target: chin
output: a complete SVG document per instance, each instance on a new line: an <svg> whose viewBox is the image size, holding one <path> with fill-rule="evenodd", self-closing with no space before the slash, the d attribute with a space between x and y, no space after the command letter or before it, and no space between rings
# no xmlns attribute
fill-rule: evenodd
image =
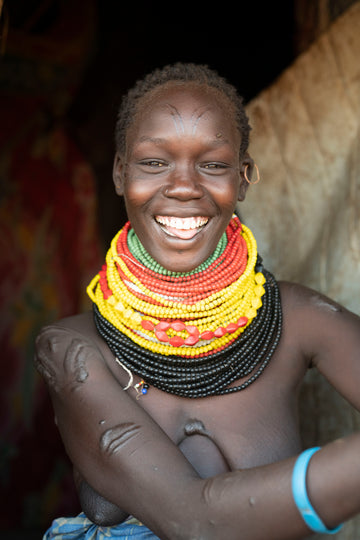
<svg viewBox="0 0 360 540"><path fill-rule="evenodd" d="M154 258L165 268L170 271L177 272L190 272L196 268L210 256L212 252L207 252L202 257L200 251L198 250L186 252L186 250L179 249L177 252L170 253L169 250L164 257L153 255L153 259Z"/></svg>
<svg viewBox="0 0 360 540"><path fill-rule="evenodd" d="M160 225L154 220L155 226L151 222L151 225L144 229L148 231L145 237L139 234L139 238L145 248L154 260L155 260L164 268L173 272L188 272L193 270L205 261L213 252L216 248L218 242L217 237L222 235L215 227L207 225L199 230L199 232L190 239L182 239L168 233L164 227ZM153 234L149 234L151 230Z"/></svg>
<svg viewBox="0 0 360 540"><path fill-rule="evenodd" d="M179 257L179 261L170 263L168 261L166 264L162 264L162 266L166 268L168 270L174 272L180 272L184 273L189 272L193 270L198 266L200 265L202 261L201 261L194 264L193 259L191 263L187 263L181 255Z"/></svg>

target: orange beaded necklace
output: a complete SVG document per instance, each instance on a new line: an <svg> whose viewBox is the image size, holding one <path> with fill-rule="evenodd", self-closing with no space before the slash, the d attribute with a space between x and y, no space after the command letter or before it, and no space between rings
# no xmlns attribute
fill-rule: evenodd
<svg viewBox="0 0 360 540"><path fill-rule="evenodd" d="M171 273L162 268L160 273L155 263L144 263L141 256L135 257L129 241L132 230L129 223L115 236L106 257L106 264L90 284L87 291L102 316L118 330L140 346L150 351L164 355L178 355L184 357L202 357L221 350L234 342L257 315L257 310L261 307L265 281L264 273L255 271L257 256L256 242L250 230L234 215L226 230L226 244L217 257L206 265L187 274Z"/></svg>

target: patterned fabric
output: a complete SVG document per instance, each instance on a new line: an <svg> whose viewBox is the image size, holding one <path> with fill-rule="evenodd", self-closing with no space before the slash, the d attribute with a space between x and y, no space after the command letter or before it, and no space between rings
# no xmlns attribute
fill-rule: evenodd
<svg viewBox="0 0 360 540"><path fill-rule="evenodd" d="M53 521L52 525L43 538L43 540L96 540L117 539L128 540L126 539L141 540L160 540L147 527L139 523L136 519L132 518L117 526L111 527L103 527L95 525L86 517L83 512L76 517L72 518L60 518Z"/></svg>

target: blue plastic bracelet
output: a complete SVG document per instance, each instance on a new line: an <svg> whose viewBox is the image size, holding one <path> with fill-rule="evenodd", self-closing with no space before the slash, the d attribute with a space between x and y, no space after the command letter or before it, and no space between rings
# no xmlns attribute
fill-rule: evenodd
<svg viewBox="0 0 360 540"><path fill-rule="evenodd" d="M341 529L342 524L334 529L328 529L317 514L310 501L307 494L306 481L306 477L308 465L313 454L318 451L321 447L315 447L306 450L301 454L299 456L294 467L292 477L292 492L295 503L300 513L306 524L313 532L327 534L335 534Z"/></svg>

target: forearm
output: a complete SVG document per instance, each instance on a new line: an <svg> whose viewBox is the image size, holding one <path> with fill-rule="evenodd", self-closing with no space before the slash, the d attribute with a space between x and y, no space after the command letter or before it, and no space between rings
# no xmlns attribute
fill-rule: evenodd
<svg viewBox="0 0 360 540"><path fill-rule="evenodd" d="M138 518L163 540L177 540L195 538L209 540L223 538L230 540L242 537L252 540L288 540L306 537L309 532L294 503L291 488L291 476L296 457L272 465L229 473L206 480L200 479L185 457L154 420L125 392L119 390L119 384L111 375L96 351L74 338L67 347L65 368L60 364L45 364L45 359L41 358L44 374L48 379L60 431L70 459L90 486L106 500ZM360 435L357 434L342 441L330 444L313 456L308 471L309 498L326 526L331 528L360 511ZM65 340L50 341L51 351L64 346Z"/></svg>
<svg viewBox="0 0 360 540"><path fill-rule="evenodd" d="M241 530L244 538L255 540L266 538L270 540L287 540L307 537L310 533L294 503L291 485L291 480L296 457L269 466L232 473L223 477L219 476L207 481L203 493L206 499L207 513L212 517L214 534L205 538L218 538L217 534L223 531L223 537L234 539L238 538L237 531ZM307 492L312 505L327 528L332 529L360 512L360 433L347 438L336 441L325 446L311 458L307 474Z"/></svg>
<svg viewBox="0 0 360 540"><path fill-rule="evenodd" d="M163 539L177 539L202 538L209 540L221 538L238 539L241 530L241 536L250 540L287 540L307 537L310 533L293 501L291 486L291 478L296 457L284 461L263 467L235 472L204 480L193 480L189 478L183 483L175 474L172 490L163 497L160 512L158 506L139 505L137 517L145 523ZM313 506L322 520L328 528L334 528L360 511L360 435L355 435L345 439L329 444L314 455L310 463L307 476L308 494Z"/></svg>
<svg viewBox="0 0 360 540"><path fill-rule="evenodd" d="M225 537L230 540L239 538L239 531L249 540L265 539L274 540L303 538L310 534L293 501L291 486L291 477L296 457L267 466L234 472L204 480L190 474L185 466L184 471L175 456L161 453L153 454L150 442L147 450L152 457L152 464L146 472L140 460L138 468L140 486L135 480L137 473L135 468L131 474L132 465L127 470L117 464L118 456L112 455L102 470L101 480L94 478L100 492L120 506L125 499L133 513L162 539L187 539L195 537L210 540ZM313 456L309 466L307 479L309 497L315 509L328 528L332 528L360 511L360 459L360 435L354 435L346 439L329 444Z"/></svg>
<svg viewBox="0 0 360 540"><path fill-rule="evenodd" d="M308 471L308 491L310 499L314 501L314 505L326 524L331 527L351 517L360 512L360 432L333 442L323 447L311 460Z"/></svg>

